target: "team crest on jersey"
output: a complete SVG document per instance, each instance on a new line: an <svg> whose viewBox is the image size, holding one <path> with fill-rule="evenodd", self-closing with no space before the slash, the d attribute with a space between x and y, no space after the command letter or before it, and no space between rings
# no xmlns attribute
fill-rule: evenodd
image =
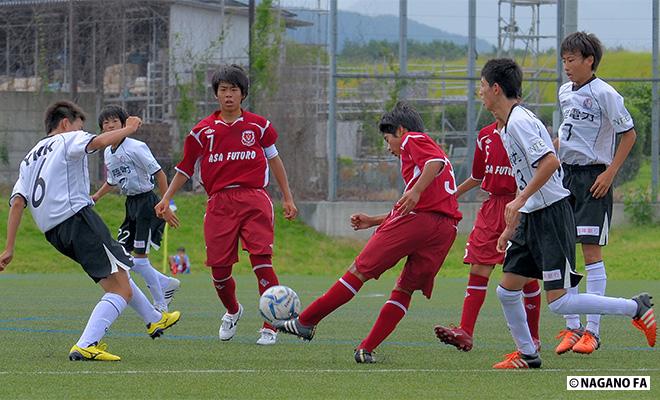
<svg viewBox="0 0 660 400"><path fill-rule="evenodd" d="M588 109L591 109L593 103L591 98L587 97L588 98L585 98L583 102L583 106Z"/></svg>
<svg viewBox="0 0 660 400"><path fill-rule="evenodd" d="M251 130L247 130L242 132L242 136L241 140L242 144L249 147L254 145L255 143L255 132Z"/></svg>

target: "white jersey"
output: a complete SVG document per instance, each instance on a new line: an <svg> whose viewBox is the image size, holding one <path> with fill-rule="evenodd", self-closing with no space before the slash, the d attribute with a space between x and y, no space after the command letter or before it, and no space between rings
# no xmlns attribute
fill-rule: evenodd
<svg viewBox="0 0 660 400"><path fill-rule="evenodd" d="M114 151L111 147L107 147L104 152L104 161L107 172L107 183L113 186L118 185L122 194L127 195L136 195L148 192L154 189L154 183L153 174L162 169L146 144L138 140L130 138L125 138Z"/></svg>
<svg viewBox="0 0 660 400"><path fill-rule="evenodd" d="M544 125L533 113L522 106L516 104L511 111L507 122L500 134L511 164L519 190L523 191L535 174L540 160L549 153L555 153L551 139ZM546 183L526 201L520 212L529 213L546 207L568 196L570 192L563 187L561 176L562 172L561 167L553 174Z"/></svg>
<svg viewBox="0 0 660 400"><path fill-rule="evenodd" d="M86 147L95 136L83 131L74 131L47 137L38 142L20 164L19 177L13 189L10 202L18 195L24 198L38 227L42 232L46 232L75 214L86 206L94 204L89 194L90 185Z"/></svg>
<svg viewBox="0 0 660 400"><path fill-rule="evenodd" d="M562 85L558 92L558 96L563 117L563 121L559 130L560 147L559 154L562 162L574 165L611 164L614 154L617 134L626 132L634 127L631 115L625 107L623 97L613 88L601 79L595 77L574 91L572 81Z"/></svg>

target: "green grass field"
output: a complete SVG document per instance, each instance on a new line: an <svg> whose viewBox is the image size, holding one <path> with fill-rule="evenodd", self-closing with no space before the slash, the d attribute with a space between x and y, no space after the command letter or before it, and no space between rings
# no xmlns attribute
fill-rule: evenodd
<svg viewBox="0 0 660 400"><path fill-rule="evenodd" d="M172 306L183 313L181 322L159 339L152 342L138 316L129 308L116 322L106 337L111 351L124 359L118 363L74 363L67 360L68 351L78 338L101 291L81 272L80 267L53 250L36 228L28 212L24 216L14 262L0 276L0 398L248 398L488 398L529 398L529 393L548 398L621 398L633 395L625 392L566 392L566 375L651 375L653 391L634 392L635 398L660 398L660 363L657 350L647 348L644 338L626 318L606 317L602 320L603 348L590 356L554 355L554 335L563 327L563 319L544 309L542 317L543 369L532 371L493 371L490 366L514 348L494 291L500 272L493 273L489 294L477 325L475 349L467 354L440 344L432 333L433 324L459 322L467 271L461 261L465 237L460 235L437 279L432 301L415 294L409 313L391 337L377 350L378 365L358 365L352 360L353 349L368 332L389 293L399 268L395 268L377 281L367 283L355 299L322 322L311 344L283 335L276 346L264 348L255 345L261 321L257 312L256 282L245 259L236 267L238 296L247 311L232 342L220 342L216 336L222 310L203 263L203 240L200 227L206 196L179 196L177 200L183 227L170 232L170 252L180 245L186 246L193 261L193 273L182 277L182 287ZM276 254L274 258L282 283L295 288L305 305L324 292L348 266L363 243L328 238L297 222L287 222L278 217L276 224ZM656 262L660 249L660 233L657 227L615 229L604 252L608 268L608 295L628 296L644 290L660 294L660 273ZM111 228L119 225L123 216L123 199L110 195L99 203L97 209ZM6 220L6 204L0 210L0 219ZM5 241L4 225L0 231L0 244ZM161 257L158 252L151 257L155 265Z"/></svg>

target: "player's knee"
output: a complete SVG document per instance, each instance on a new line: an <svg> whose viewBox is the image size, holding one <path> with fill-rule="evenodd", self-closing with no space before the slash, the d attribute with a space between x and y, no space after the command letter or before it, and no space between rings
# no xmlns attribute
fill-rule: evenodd
<svg viewBox="0 0 660 400"><path fill-rule="evenodd" d="M587 281L593 281L606 280L607 278L605 267L603 263L595 263L597 264L587 266L585 267L587 274Z"/></svg>
<svg viewBox="0 0 660 400"><path fill-rule="evenodd" d="M212 279L215 284L221 283L226 281L231 278L232 270L232 266L219 266L215 267L212 267L211 270Z"/></svg>
<svg viewBox="0 0 660 400"><path fill-rule="evenodd" d="M551 301L548 305L551 311L558 314L562 315L567 314L572 314L572 312L567 309L572 294L567 291L564 295Z"/></svg>
<svg viewBox="0 0 660 400"><path fill-rule="evenodd" d="M499 299L501 303L510 303L518 301L521 297L522 294L520 290L509 290L505 288L500 285L497 286L496 292Z"/></svg>

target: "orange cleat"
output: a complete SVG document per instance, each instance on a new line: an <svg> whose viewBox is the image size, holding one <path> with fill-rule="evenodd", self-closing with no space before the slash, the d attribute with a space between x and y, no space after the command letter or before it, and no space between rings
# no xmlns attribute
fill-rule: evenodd
<svg viewBox="0 0 660 400"><path fill-rule="evenodd" d="M572 349L575 344L577 343L584 333L584 329L581 327L577 329L567 329L561 330L559 334L555 337L558 339L562 339L558 346L554 349L557 354L562 354Z"/></svg>
<svg viewBox="0 0 660 400"><path fill-rule="evenodd" d="M636 328L643 332L646 337L649 346L654 347L656 342L657 328L657 323L651 301L652 297L647 293L642 293L632 298L638 303L638 309L635 317L633 318L632 323Z"/></svg>
<svg viewBox="0 0 660 400"><path fill-rule="evenodd" d="M493 365L493 369L520 369L541 368L541 359L538 353L531 355L524 355L518 351L505 355L506 359Z"/></svg>
<svg viewBox="0 0 660 400"><path fill-rule="evenodd" d="M572 348L572 351L577 353L584 354L591 354L600 347L600 341L598 336L587 330L586 330L582 336L578 341Z"/></svg>

